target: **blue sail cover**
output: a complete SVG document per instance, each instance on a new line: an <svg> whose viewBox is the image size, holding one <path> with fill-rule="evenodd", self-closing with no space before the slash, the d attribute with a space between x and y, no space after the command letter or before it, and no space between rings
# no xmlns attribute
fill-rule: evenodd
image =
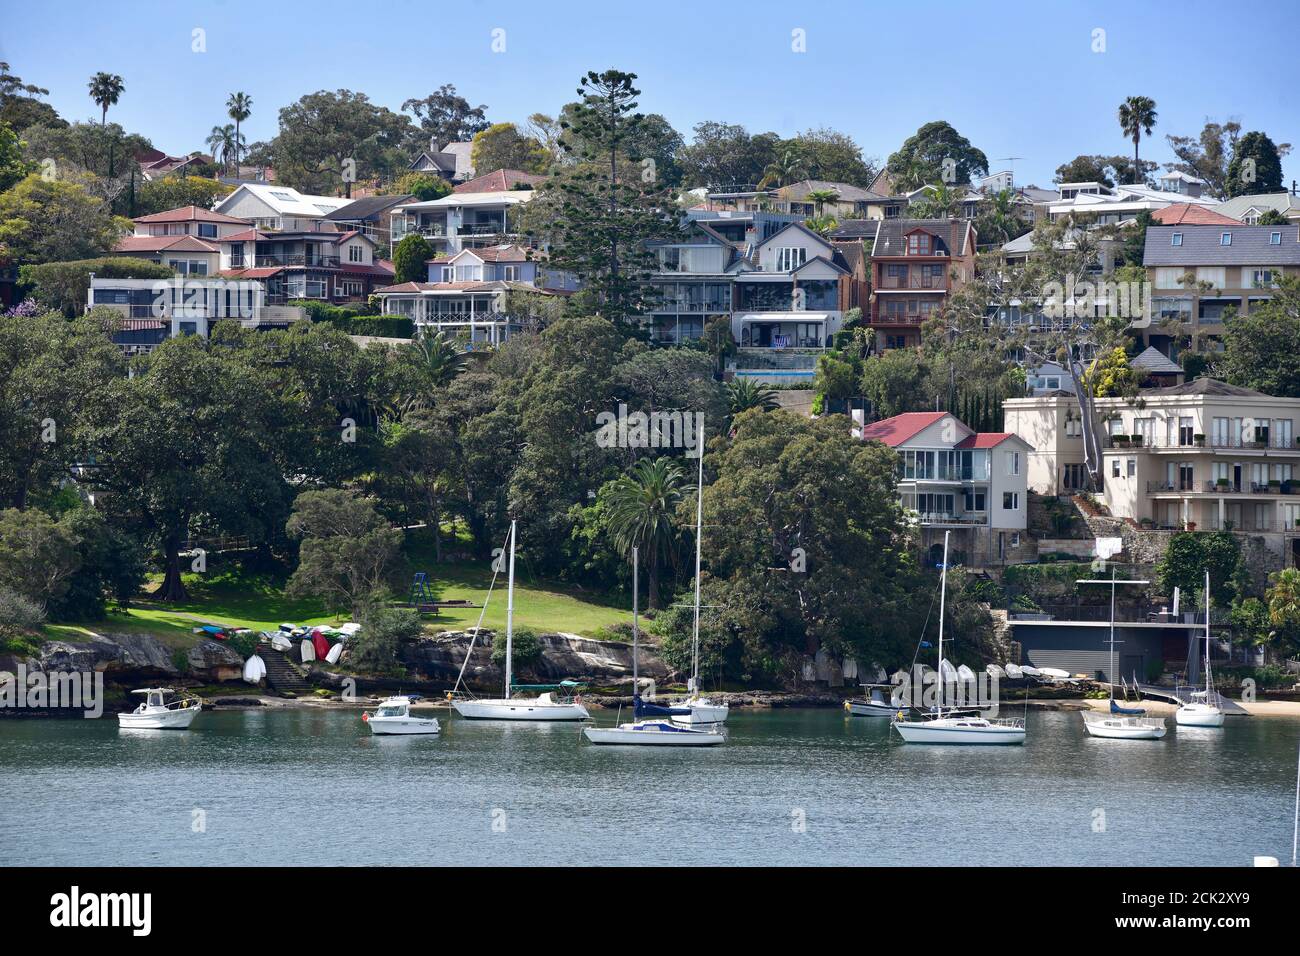
<svg viewBox="0 0 1300 956"><path fill-rule="evenodd" d="M666 707L646 702L638 695L634 695L633 699L634 709L634 716L638 718L644 717L673 716L687 716L691 714L691 708L678 708Z"/></svg>
<svg viewBox="0 0 1300 956"><path fill-rule="evenodd" d="M1132 716L1141 716L1146 714L1145 710L1141 708L1127 708L1119 706L1112 698L1110 704L1110 710L1112 714Z"/></svg>

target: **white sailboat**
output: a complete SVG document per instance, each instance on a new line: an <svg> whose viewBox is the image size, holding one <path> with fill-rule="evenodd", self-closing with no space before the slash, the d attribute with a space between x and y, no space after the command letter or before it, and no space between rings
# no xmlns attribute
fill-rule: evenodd
<svg viewBox="0 0 1300 956"><path fill-rule="evenodd" d="M133 690L133 694L144 695L145 699L134 711L118 714L119 727L123 729L187 729L201 710L203 704L198 698L182 697L170 702L165 702L165 695L173 693L172 688L146 688Z"/></svg>
<svg viewBox="0 0 1300 956"><path fill-rule="evenodd" d="M688 685L689 697L677 706L690 712L671 716L674 722L690 725L708 725L725 723L729 714L729 705L724 701L717 701L700 696L699 645L699 633L701 594L702 510L703 468L703 426L696 441L700 452L698 461L695 575L692 648L693 652L692 676Z"/></svg>
<svg viewBox="0 0 1300 956"><path fill-rule="evenodd" d="M1164 737L1167 731L1164 719L1145 716L1146 711L1140 708L1123 708L1114 700L1113 693L1115 661L1114 656L1115 640L1115 621L1116 587L1120 584L1148 584L1145 580L1117 580L1113 566L1110 580L1089 579L1077 581L1076 584L1109 584L1111 589L1110 626L1109 634L1110 662L1107 675L1111 692L1108 713L1083 711L1082 716L1086 729L1091 736L1110 739L1159 739Z"/></svg>
<svg viewBox="0 0 1300 956"><path fill-rule="evenodd" d="M1214 687L1210 657L1210 582L1208 568L1205 573L1204 684L1204 689L1192 693L1192 700L1181 705L1175 713L1175 722L1179 726L1217 728L1223 726L1225 717L1218 694Z"/></svg>
<svg viewBox="0 0 1300 956"><path fill-rule="evenodd" d="M535 698L517 698L512 696L516 686L513 682L512 661L513 643L514 574L517 530L516 521L512 519L509 539L507 610L504 697L499 699L453 699L452 705L460 716L467 718L524 721L576 721L589 719L589 713L579 700L559 697L548 691ZM567 685L555 685L556 690Z"/></svg>
<svg viewBox="0 0 1300 956"><path fill-rule="evenodd" d="M943 651L944 621L948 559L949 532L945 531L944 554L941 581L937 672L940 676L938 705L933 715L919 720L896 720L892 725L906 743L933 744L999 745L1018 745L1024 743L1027 734L1023 719L991 719L976 715L960 713L950 707L946 717L943 707L943 695L945 667Z"/></svg>
<svg viewBox="0 0 1300 956"><path fill-rule="evenodd" d="M639 719L607 728L592 726L585 727L583 733L591 743L603 745L667 746L711 746L723 743L726 738L717 725L707 729L675 724L670 718ZM633 689L634 715L639 716L644 709L660 710L652 706L647 708L640 699L638 666L639 650L639 609L638 548L633 546L633 591L634 597L633 620Z"/></svg>

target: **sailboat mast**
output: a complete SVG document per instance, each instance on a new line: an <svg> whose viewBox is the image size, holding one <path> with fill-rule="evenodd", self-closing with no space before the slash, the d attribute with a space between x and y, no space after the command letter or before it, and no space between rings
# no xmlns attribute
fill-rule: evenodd
<svg viewBox="0 0 1300 956"><path fill-rule="evenodd" d="M1210 579L1207 567L1205 574L1205 614L1206 618L1204 631L1205 645L1205 674L1206 704L1214 703L1208 698L1211 687L1210 660L1210 611L1211 607L1210 586Z"/></svg>
<svg viewBox="0 0 1300 956"><path fill-rule="evenodd" d="M941 591L938 642L938 695L939 714L942 715L942 709L945 681L943 669L943 644L946 592L946 577L948 565L948 552L950 531L945 531L943 559L943 566L941 570Z"/></svg>
<svg viewBox="0 0 1300 956"><path fill-rule="evenodd" d="M506 632L505 675L505 688L504 699L511 699L512 678L513 622L516 525L516 521L512 519L511 523L508 571L508 586Z"/></svg>
<svg viewBox="0 0 1300 956"><path fill-rule="evenodd" d="M633 697L638 694L638 653L639 631L639 595L638 572L639 568L638 547L634 545L632 551L633 577Z"/></svg>
<svg viewBox="0 0 1300 956"><path fill-rule="evenodd" d="M701 594L700 578L701 574L702 530L703 442L703 428L699 427L696 439L697 446L699 450L697 484L697 510L696 533L695 574L693 623L693 661L692 692L699 694L699 629Z"/></svg>
<svg viewBox="0 0 1300 956"><path fill-rule="evenodd" d="M1116 569L1112 565L1111 598L1109 632L1109 662L1107 674L1111 700L1114 701L1113 684L1114 672L1115 622L1116 594ZM1126 692L1126 702L1128 697Z"/></svg>

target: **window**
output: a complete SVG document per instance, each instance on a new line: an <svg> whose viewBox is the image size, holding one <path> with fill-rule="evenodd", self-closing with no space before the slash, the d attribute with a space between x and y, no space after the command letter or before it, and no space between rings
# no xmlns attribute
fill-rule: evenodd
<svg viewBox="0 0 1300 956"><path fill-rule="evenodd" d="M1194 490L1194 467L1192 462L1179 462L1177 467L1178 469L1178 490L1183 491Z"/></svg>
<svg viewBox="0 0 1300 956"><path fill-rule="evenodd" d="M1220 243L1221 246L1230 246L1232 243L1232 234L1229 232L1225 232L1221 234Z"/></svg>
<svg viewBox="0 0 1300 956"><path fill-rule="evenodd" d="M364 261L364 250L360 245L354 244L348 246L348 262L361 263Z"/></svg>
<svg viewBox="0 0 1300 956"><path fill-rule="evenodd" d="M1130 457L1127 461L1127 477L1134 478L1136 474L1136 460Z"/></svg>
<svg viewBox="0 0 1300 956"><path fill-rule="evenodd" d="M216 238L218 233L216 224L201 222L197 224L197 233L199 237L206 238Z"/></svg>
<svg viewBox="0 0 1300 956"><path fill-rule="evenodd" d="M1183 242L1183 234L1179 232L1174 232L1171 237L1171 245L1176 247L1178 246L1182 246Z"/></svg>
<svg viewBox="0 0 1300 956"><path fill-rule="evenodd" d="M1276 282L1272 269L1257 268L1251 269L1246 267L1243 271L1243 276L1247 281L1243 283L1244 287L1257 289L1276 288Z"/></svg>
<svg viewBox="0 0 1300 956"><path fill-rule="evenodd" d="M1189 446L1193 444L1195 431L1193 421L1191 417L1180 417L1178 420L1178 442L1180 446Z"/></svg>
<svg viewBox="0 0 1300 956"><path fill-rule="evenodd" d="M1020 452L1006 452L1007 476L1018 476L1020 473Z"/></svg>
<svg viewBox="0 0 1300 956"><path fill-rule="evenodd" d="M774 250L775 254L775 271L789 272L794 270L806 263L807 249L800 247L779 247Z"/></svg>
<svg viewBox="0 0 1300 956"><path fill-rule="evenodd" d="M982 491L967 490L964 494L964 510L967 512L982 512L986 511L986 493Z"/></svg>
<svg viewBox="0 0 1300 956"><path fill-rule="evenodd" d="M507 265L502 267L502 279L505 281L518 281L520 278L520 267L516 265Z"/></svg>
<svg viewBox="0 0 1300 956"><path fill-rule="evenodd" d="M1155 270L1155 287L1161 289L1176 289L1182 287L1182 280L1185 273L1185 269L1174 267L1160 267Z"/></svg>
<svg viewBox="0 0 1300 956"><path fill-rule="evenodd" d="M1223 267L1198 267L1196 271L1196 278L1198 282L1206 282L1218 289L1224 288L1226 284L1226 269Z"/></svg>
<svg viewBox="0 0 1300 956"><path fill-rule="evenodd" d="M1114 478L1120 478L1120 462L1118 458L1113 458L1111 462L1111 476Z"/></svg>
<svg viewBox="0 0 1300 956"><path fill-rule="evenodd" d="M454 281L454 267L448 266L444 266L441 270L441 281L446 282L450 282Z"/></svg>
<svg viewBox="0 0 1300 956"><path fill-rule="evenodd" d="M925 233L915 232L907 236L907 255L929 255L931 252L931 236Z"/></svg>
<svg viewBox="0 0 1300 956"><path fill-rule="evenodd" d="M1270 237L1269 241L1271 245L1281 245L1281 233L1276 231L1270 233Z"/></svg>
<svg viewBox="0 0 1300 956"><path fill-rule="evenodd" d="M1082 489L1085 485L1085 470L1082 464L1074 463L1063 465L1063 473L1062 482L1064 490L1070 491Z"/></svg>
<svg viewBox="0 0 1300 956"><path fill-rule="evenodd" d="M1016 492L1003 492L1003 509L1011 511L1019 510L1019 494Z"/></svg>

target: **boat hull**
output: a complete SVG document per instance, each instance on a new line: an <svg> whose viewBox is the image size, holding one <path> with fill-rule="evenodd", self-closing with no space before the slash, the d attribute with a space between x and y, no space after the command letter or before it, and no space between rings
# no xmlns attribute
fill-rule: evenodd
<svg viewBox="0 0 1300 956"><path fill-rule="evenodd" d="M1108 739L1161 739L1167 734L1167 728L1162 720L1157 718L1117 717L1097 717L1090 719L1086 714L1084 720L1086 730L1091 736Z"/></svg>
<svg viewBox="0 0 1300 956"><path fill-rule="evenodd" d="M440 724L436 718L397 717L393 718L373 717L368 718L367 723L372 734L377 736L388 735L435 735L440 733Z"/></svg>
<svg viewBox="0 0 1300 956"><path fill-rule="evenodd" d="M119 713L119 728L136 729L153 729L157 730L170 729L181 730L188 729L201 709L199 706L154 712L138 713Z"/></svg>
<svg viewBox="0 0 1300 956"><path fill-rule="evenodd" d="M729 704L715 704L704 701L696 702L688 701L676 706L688 706L692 712L688 715L672 715L671 720L675 723L689 726L706 725L712 725L725 723L729 715Z"/></svg>
<svg viewBox="0 0 1300 956"><path fill-rule="evenodd" d="M559 703L543 704L533 701L514 699L510 700L453 700L452 705L460 716L469 719L528 721L578 721L590 719L588 711L580 704L575 703L567 704Z"/></svg>
<svg viewBox="0 0 1300 956"><path fill-rule="evenodd" d="M897 722L892 724L906 743L953 745L1024 745L1026 733L1024 728L998 725L980 726L949 726L931 722Z"/></svg>
<svg viewBox="0 0 1300 956"><path fill-rule="evenodd" d="M720 733L695 730L658 724L658 729L649 726L635 725L625 725L609 728L590 727L584 728L583 733L591 743L600 745L651 746L668 746L687 747L714 746L722 744L726 738Z"/></svg>
<svg viewBox="0 0 1300 956"><path fill-rule="evenodd" d="M902 708L883 702L860 701L850 700L845 703L845 708L852 716L894 718Z"/></svg>
<svg viewBox="0 0 1300 956"><path fill-rule="evenodd" d="M1178 726L1197 727L1222 727L1224 723L1224 712L1216 707L1199 704L1189 704L1179 708L1175 714L1175 721Z"/></svg>

